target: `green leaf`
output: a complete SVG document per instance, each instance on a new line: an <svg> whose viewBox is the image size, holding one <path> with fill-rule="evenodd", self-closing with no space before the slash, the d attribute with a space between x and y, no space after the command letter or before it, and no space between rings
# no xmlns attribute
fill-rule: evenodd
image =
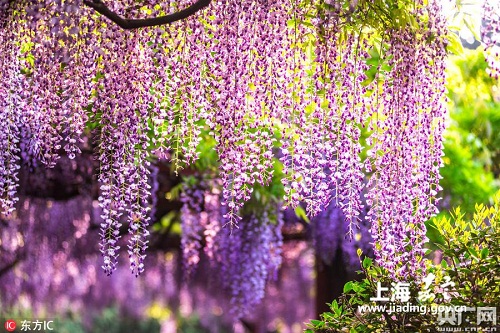
<svg viewBox="0 0 500 333"><path fill-rule="evenodd" d="M310 221L305 211L302 206L297 206L295 209L295 213L297 217L303 220L308 223L310 223Z"/></svg>
<svg viewBox="0 0 500 333"><path fill-rule="evenodd" d="M323 321L312 319L311 322L315 327L322 327L326 324Z"/></svg>
<svg viewBox="0 0 500 333"><path fill-rule="evenodd" d="M452 32L448 34L447 39L448 41L447 50L452 53L456 55L460 55L464 53L464 51L459 35L455 33Z"/></svg>
<svg viewBox="0 0 500 333"><path fill-rule="evenodd" d="M489 249L487 248L483 248L480 253L481 260L482 259L486 259L488 257L489 253Z"/></svg>
<svg viewBox="0 0 500 333"><path fill-rule="evenodd" d="M344 285L343 292L346 293L347 293L353 289L353 283L354 282L350 281L348 282Z"/></svg>
<svg viewBox="0 0 500 333"><path fill-rule="evenodd" d="M353 291L358 294L361 291L365 290L364 288L357 283L354 283L352 287Z"/></svg>
<svg viewBox="0 0 500 333"><path fill-rule="evenodd" d="M467 249L470 254L476 258L480 258L479 257L478 253L476 249L472 247L471 247Z"/></svg>
<svg viewBox="0 0 500 333"><path fill-rule="evenodd" d="M440 229L437 227L435 219L432 219L425 222L426 230L426 235L432 245L437 246L439 245L437 244L444 245L445 245L445 240L442 235Z"/></svg>
<svg viewBox="0 0 500 333"><path fill-rule="evenodd" d="M297 21L295 19L291 19L287 21L287 24L288 28L295 28L297 25Z"/></svg>
<svg viewBox="0 0 500 333"><path fill-rule="evenodd" d="M313 113L314 113L317 108L317 104L313 101L306 106L304 110L305 111L307 116L309 116Z"/></svg>
<svg viewBox="0 0 500 333"><path fill-rule="evenodd" d="M367 269L372 266L373 260L371 258L367 257L366 256L363 260L362 264L363 268Z"/></svg>

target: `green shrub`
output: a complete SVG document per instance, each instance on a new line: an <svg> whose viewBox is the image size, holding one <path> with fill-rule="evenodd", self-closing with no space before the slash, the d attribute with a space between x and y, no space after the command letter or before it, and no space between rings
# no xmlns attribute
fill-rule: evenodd
<svg viewBox="0 0 500 333"><path fill-rule="evenodd" d="M436 219L429 224L428 234L430 247L440 249L433 254L443 259L435 265L430 259L426 259L428 274L424 279L407 281L410 300L398 298L383 302L375 302L372 298L378 296L377 291L381 285L389 298L398 288L394 281L390 280L388 272L366 257L362 261L363 280L348 282L344 287L344 292L340 299L330 304L330 312L323 313L320 320L312 320L306 332L392 332L396 333L411 332L436 332L454 329L458 332L489 332L499 330L500 321L497 317L497 326L493 327L492 320L485 320L477 326L477 311L488 311L479 307L494 307L498 313L500 302L500 191L495 197L493 206L476 205L474 214L472 219L466 221L460 209L456 209L450 218L444 217ZM409 304L415 307L413 312L388 312L391 307L402 307ZM384 312L379 308L364 312L359 310L369 305L387 306ZM458 311L444 311L452 308Z"/></svg>

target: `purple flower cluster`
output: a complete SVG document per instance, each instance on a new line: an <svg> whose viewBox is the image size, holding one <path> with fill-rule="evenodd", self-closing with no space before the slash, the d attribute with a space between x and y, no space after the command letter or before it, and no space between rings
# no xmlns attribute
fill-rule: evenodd
<svg viewBox="0 0 500 333"><path fill-rule="evenodd" d="M481 38L484 45L486 58L489 68L489 75L497 80L500 76L500 4L498 1L490 0L486 0L483 5L483 23L481 27Z"/></svg>
<svg viewBox="0 0 500 333"><path fill-rule="evenodd" d="M266 282L269 278L274 277L281 262L281 253L282 239L281 232L282 220L278 219L272 223L268 212L264 211L260 216L253 215L243 218L238 229L222 228L217 237L217 244L216 263L220 270L220 279L224 288L229 291L231 299L230 306L230 311L237 319L245 316L255 306L260 303L265 293Z"/></svg>
<svg viewBox="0 0 500 333"><path fill-rule="evenodd" d="M208 82L202 79L206 69L206 58L207 38L204 25L198 20L185 20L177 25L172 29L157 29L151 33L150 49L154 64L151 68L154 100L152 114L155 135L153 141L156 156L170 160L176 173L196 160L199 154L196 149L201 139L202 120L207 118L206 112L208 108L207 94ZM170 40L177 41L171 46L165 46L164 42Z"/></svg>
<svg viewBox="0 0 500 333"><path fill-rule="evenodd" d="M348 236L354 237L363 207L361 193L364 189L361 132L364 125L371 119L368 159L364 165L371 176L366 190L377 257L399 276L416 272L422 260L423 222L434 213L442 148L445 39L446 31L440 7L434 2L417 1L415 16L418 28L385 31L380 55L392 68L368 84L366 73L372 38L363 32L347 32L338 25L343 16L341 6L329 4L329 13L315 3L300 4L296 1L220 0L186 20L157 28L123 31L76 0L35 0L29 1L0 2L1 80L5 83L0 89L0 198L3 212L11 212L16 201L18 159L38 160L50 167L56 163L62 150L72 158L80 151L81 135L89 123L95 128L96 154L100 165L98 178L101 184L99 202L102 209L101 244L105 273L110 274L116 267L122 224L128 222L128 251L132 272L137 275L142 272L148 233L150 187L148 183L150 150L158 157L171 159L175 172L196 160L203 126L210 128L220 160L221 195L224 212L214 203L213 210L234 229L239 226L243 204L250 199L255 184L268 185L273 175L274 146L281 146L286 204L293 207L304 201L309 215L314 216L334 201L346 219ZM183 210L186 230L184 248L195 258L199 232L206 236L208 256L215 256L214 236L220 225L186 206ZM137 5L135 0L108 3L118 14L138 18L172 11L190 5L192 1L167 1L158 6L149 1ZM406 253L402 261L414 263L416 267L395 269L399 252ZM498 32L498 13L488 16L489 31ZM197 229L196 220L205 221L202 229Z"/></svg>
<svg viewBox="0 0 500 333"><path fill-rule="evenodd" d="M221 285L229 294L231 311L236 317L240 318L261 301L264 296L266 281L276 276L282 260L281 254L283 242L281 230L283 224L282 211L277 207L266 207L257 217L256 213L249 216L244 216L237 228L231 228L227 225L230 221L224 217L227 207L221 205L221 192L217 183L203 181L195 187L186 188L182 195L181 221L182 229L181 241L185 271L191 276L199 263L201 258L201 250L210 259L216 274L214 283Z"/></svg>
<svg viewBox="0 0 500 333"><path fill-rule="evenodd" d="M98 135L100 144L98 156L100 164L99 180L101 184L101 194L99 202L103 210L102 217L104 221L101 225L101 251L104 257L104 269L109 275L115 269L118 247L117 242L120 236L121 216L124 212L129 224L128 252L132 272L138 276L144 269L143 262L147 245L149 214L148 200L151 187L148 182L149 172L149 162L147 158L147 151L149 143L147 120L150 116L149 104L152 98L149 92L151 79L148 72L150 64L145 60L145 51L141 46L141 36L139 32L130 32L127 36L113 26L101 36L104 44L112 47L103 52L100 71L105 74L99 79L93 106L94 116L99 118L101 124ZM111 73L121 72L130 80L120 80Z"/></svg>
<svg viewBox="0 0 500 333"><path fill-rule="evenodd" d="M84 76L91 73L92 64L83 63L79 58L83 45L78 39L88 37L79 31L79 27L74 25L80 14L80 1L62 1L58 2L42 0L27 2L25 10L29 21L21 38L24 55L28 60L31 56L33 61L26 61L24 70L29 73L26 79L31 95L26 101L25 113L29 136L31 150L30 154L49 167L54 166L59 157L59 151L62 147L72 159L80 151L78 145L87 120L85 109L91 92L91 86L88 82L92 76Z"/></svg>
<svg viewBox="0 0 500 333"><path fill-rule="evenodd" d="M22 97L25 93L25 87L23 83L22 76L18 71L21 54L12 52L11 56L0 57L0 65L2 69L0 73L0 80L2 84L0 87L0 208L2 213L10 214L15 210L14 206L17 201L18 175L20 155L21 126L22 122L24 102ZM0 53L5 54L9 54L9 48L15 48L14 42L4 34L0 34ZM0 17L0 26L2 25L1 21L3 17Z"/></svg>
<svg viewBox="0 0 500 333"><path fill-rule="evenodd" d="M181 225L182 229L181 238L181 245L183 256L184 270L190 277L200 261L200 251L203 247L202 243L203 239L204 225L201 220L201 215L204 204L205 195L205 191L198 186L194 188L185 186L184 190L181 196L181 200L183 204L181 211Z"/></svg>
<svg viewBox="0 0 500 333"><path fill-rule="evenodd" d="M274 69L271 64L273 55L279 54L282 45L277 41L278 26L286 24L285 16L281 15L284 3L249 1L236 2L227 0L221 2L209 12L213 15L213 20L208 20L205 33L213 35L204 50L207 68L210 74L206 77L211 88L207 98L211 106L207 121L218 143L217 148L220 160L220 175L224 185L222 194L227 208L226 217L234 228L240 219L238 212L251 195L253 184L258 183L265 185L271 180L273 165L273 117L280 114L274 103L278 100L275 86L280 67Z"/></svg>
<svg viewBox="0 0 500 333"><path fill-rule="evenodd" d="M287 117L284 123L286 128L282 148L285 175L284 182L287 203L293 207L301 201L305 202L308 214L314 216L333 201L341 208L350 225L348 233L352 236L352 229L359 221L359 216L362 206L360 195L363 188L363 175L360 155L362 147L360 143L361 127L370 114L367 106L366 95L367 87L362 83L366 78L365 72L367 68L366 62L368 46L363 36L350 35L345 39L340 39L340 31L331 21L333 17L320 20L311 20L311 28L300 24L288 25L289 47L289 72L294 73L294 78L288 88L289 111L285 113ZM311 13L311 9L303 8L304 12L293 9L294 20L302 21ZM303 44L310 44L310 48L303 48ZM311 34L316 34L315 40L310 38ZM315 15L322 17L319 12Z"/></svg>
<svg viewBox="0 0 500 333"><path fill-rule="evenodd" d="M445 108L444 103L444 74L446 51L446 28L439 4L433 1L425 11L417 13L417 17L428 15L429 21L420 36L408 30L398 30L389 32L388 38L392 41L385 54L391 68L385 75L385 80L381 89L384 93L376 107L377 111L370 125L372 132L370 139L372 147L368 153L369 159L368 163L373 170L368 186L367 203L372 207L368 215L375 244L375 254L379 263L393 273L395 279L405 279L408 275L416 277L422 276L424 251L425 231L424 222L437 212L435 196L439 190L439 168L442 163L442 133L444 129ZM429 44L425 41L434 37L436 42Z"/></svg>

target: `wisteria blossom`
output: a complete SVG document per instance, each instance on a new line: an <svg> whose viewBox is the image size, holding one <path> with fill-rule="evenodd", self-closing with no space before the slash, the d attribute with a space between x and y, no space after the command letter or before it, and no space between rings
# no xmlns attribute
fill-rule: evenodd
<svg viewBox="0 0 500 333"><path fill-rule="evenodd" d="M0 98L0 202L4 213L13 213L17 199L19 163L41 163L53 168L62 152L73 158L80 153L81 135L92 133L100 186L102 268L109 275L115 270L122 237L128 241L129 266L135 276L143 272L149 232L150 162L153 158L167 159L179 175L199 158L198 146L205 131L215 140L219 163L220 193L205 192L205 208L218 212L219 225L186 202L182 213L184 221L183 247L188 268L197 262L202 245L199 237L206 238L205 255L217 258L217 234L237 234L240 240L262 242L278 237L277 220L263 214L244 216L243 209L257 187L270 185L278 159L283 167L284 205L295 207L302 203L311 218L330 206L343 215L348 239L357 238L363 212L367 209L376 258L399 279L421 274L425 233L424 222L436 212L444 123L444 63L448 33L438 1L416 1L409 14L412 20L381 28L345 28L359 13L356 0L343 7L338 1L296 1L230 0L212 1L206 8L172 24L140 29L123 29L79 0L50 0L12 1L0 0ZM130 0L110 2L109 9L124 17L141 18L168 13L193 5L193 1L138 2ZM485 4L485 24L483 36L493 77L499 74L493 59L498 58L498 4L493 0ZM251 254L244 243L227 244L245 255L229 261L242 261ZM261 278L248 288L261 289L263 275L270 267L258 267ZM375 79L367 73L377 60ZM280 252L263 247L269 253ZM243 304L233 304L240 311Z"/></svg>
<svg viewBox="0 0 500 333"><path fill-rule="evenodd" d="M498 1L490 0L485 0L483 7L483 18L484 22L481 26L481 36L485 48L486 60L489 66L489 75L497 80L500 76L500 4Z"/></svg>
<svg viewBox="0 0 500 333"><path fill-rule="evenodd" d="M446 30L438 3L434 2L428 9L430 31L421 36L421 42L415 40L416 36L409 31L400 30L391 32L390 37L392 43L386 52L391 69L386 75L386 79L382 88L384 92L377 106L378 110L371 123L372 134L370 138L372 147L368 153L370 157L368 165L375 170L369 181L367 197L370 208L369 216L372 233L375 243L375 254L379 264L388 269L395 279L404 279L409 276L417 277L422 274L424 253L425 229L423 223L437 212L435 196L439 190L439 168L442 163L442 133L444 129L444 76L446 49ZM436 42L428 46L424 41L432 35Z"/></svg>
<svg viewBox="0 0 500 333"><path fill-rule="evenodd" d="M282 238L281 234L282 218L273 223L269 218L268 212L264 211L261 216L254 215L243 218L239 228L232 231L228 228L222 228L218 235L215 261L220 273L220 281L231 297L230 312L239 318L249 314L252 308L258 304L264 296L266 283L274 275L281 264L281 254Z"/></svg>
<svg viewBox="0 0 500 333"><path fill-rule="evenodd" d="M283 237L281 231L283 224L283 213L278 206L271 206L263 207L262 211L243 217L238 227L233 229L225 227L230 221L226 216L227 207L221 205L222 195L219 182L208 181L203 181L192 187L185 188L181 198L183 205L181 209L181 222L182 230L181 243L183 255L184 271L191 277L204 255L210 259L213 270L218 273L211 276L212 283L221 286L230 299L230 312L238 318L247 315L254 306L259 304L264 295L267 281L276 277L282 261L282 254Z"/></svg>

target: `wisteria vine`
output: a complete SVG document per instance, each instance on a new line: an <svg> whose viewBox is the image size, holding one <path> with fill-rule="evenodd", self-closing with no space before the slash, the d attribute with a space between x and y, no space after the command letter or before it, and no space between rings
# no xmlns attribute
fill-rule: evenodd
<svg viewBox="0 0 500 333"><path fill-rule="evenodd" d="M93 129L99 168L103 268L108 275L115 271L123 222L128 221L128 251L133 274L142 273L148 233L150 187L148 180L150 158L168 158L177 173L200 157L197 149L203 129L209 131L217 143L223 212L221 218L231 227L222 233L237 229L243 239L265 235L257 231L264 217L241 215L242 206L251 198L255 185L268 185L272 178L277 157L283 165L284 203L295 208L303 201L310 216L316 215L330 205L338 206L345 218L347 235L356 236L364 206L361 197L365 191L376 258L400 279L420 273L423 254L424 223L436 210L444 117L444 62L448 33L438 1L413 1L407 12L389 19L370 14L372 2L287 0L283 1L252 0L211 2L208 7L170 25L125 31L78 0L1 0L0 7L0 103L0 201L4 214L15 211L18 165L37 160L51 168L64 150L71 159L78 153L82 134ZM130 0L108 4L116 15L139 18L176 12L193 4L191 0L140 3ZM484 40L492 57L498 57L498 6L491 0L485 6ZM200 250L198 217L189 219L193 206L185 205L184 252L190 257ZM207 255L216 258L216 236L209 227L205 232ZM368 75L372 65L376 67L375 77ZM394 5L386 1L383 10ZM499 71L492 66L493 77ZM368 150L361 144L366 139Z"/></svg>

